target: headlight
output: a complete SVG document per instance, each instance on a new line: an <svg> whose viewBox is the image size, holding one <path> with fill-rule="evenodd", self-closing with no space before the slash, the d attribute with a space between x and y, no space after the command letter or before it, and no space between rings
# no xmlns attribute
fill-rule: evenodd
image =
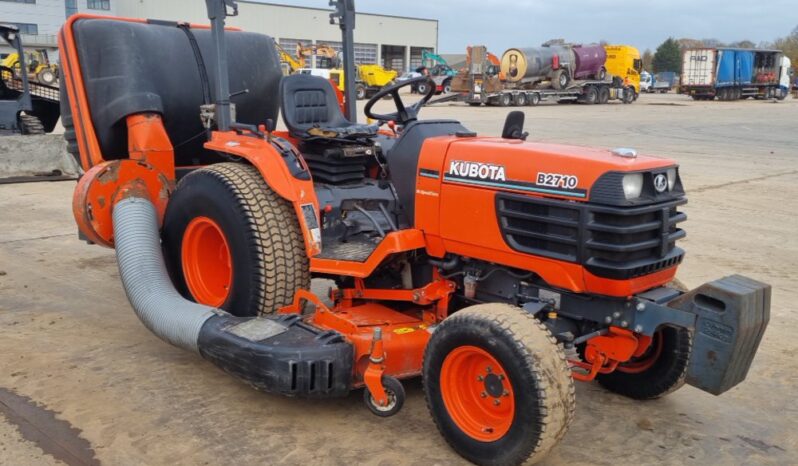
<svg viewBox="0 0 798 466"><path fill-rule="evenodd" d="M676 168L671 168L666 171L668 186L668 191L673 191L676 181L676 177L677 173Z"/></svg>
<svg viewBox="0 0 798 466"><path fill-rule="evenodd" d="M640 197L642 190L644 177L642 173L632 173L624 175L622 182L625 198L628 200L632 200Z"/></svg>

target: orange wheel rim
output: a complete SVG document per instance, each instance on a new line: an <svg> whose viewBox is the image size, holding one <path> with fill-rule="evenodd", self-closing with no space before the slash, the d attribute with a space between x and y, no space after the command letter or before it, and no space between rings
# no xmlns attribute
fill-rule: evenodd
<svg viewBox="0 0 798 466"><path fill-rule="evenodd" d="M441 393L447 411L456 425L465 433L478 441L491 442L502 438L509 430L514 419L515 407L514 394L511 381L503 367L490 353L476 346L461 346L449 353L444 360L441 371Z"/></svg>
<svg viewBox="0 0 798 466"><path fill-rule="evenodd" d="M661 355L663 350L663 339L662 332L660 331L654 334L653 340L647 351L643 355L628 362L620 365L617 368L618 371L626 373L635 374L643 372L649 369L654 365Z"/></svg>
<svg viewBox="0 0 798 466"><path fill-rule="evenodd" d="M230 251L225 235L217 223L207 217L196 217L188 225L184 233L182 244L182 260L183 272L189 291L198 303L216 307L220 306L227 300L232 282L232 265Z"/></svg>

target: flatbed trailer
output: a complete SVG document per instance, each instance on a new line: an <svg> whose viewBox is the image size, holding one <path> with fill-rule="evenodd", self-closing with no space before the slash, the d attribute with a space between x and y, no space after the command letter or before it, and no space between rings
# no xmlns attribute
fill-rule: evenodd
<svg viewBox="0 0 798 466"><path fill-rule="evenodd" d="M573 85L567 89L557 90L549 88L534 88L528 89L503 86L497 89L489 83L484 89L479 80L474 80L474 85L470 86L471 91L459 92L431 101L430 104L459 101L464 102L472 106L478 106L482 105L507 107L512 106L535 106L543 102L594 104L604 104L615 99L629 105L635 101L638 95L631 86L625 86L615 80L607 80L599 81L595 80L581 81L575 81Z"/></svg>

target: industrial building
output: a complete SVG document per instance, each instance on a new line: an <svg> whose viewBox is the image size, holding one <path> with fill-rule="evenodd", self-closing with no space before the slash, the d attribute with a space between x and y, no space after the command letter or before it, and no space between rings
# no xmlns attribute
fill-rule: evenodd
<svg viewBox="0 0 798 466"><path fill-rule="evenodd" d="M83 12L131 17L189 21L196 23L207 23L203 0L0 0L0 21L17 25L22 29L25 46L56 50L56 34L66 18L74 13ZM363 13L357 13L355 33L355 59L357 63L378 63L387 68L402 72L422 65L423 50L436 51L438 43L438 20ZM329 9L311 8L243 0L239 0L239 16L229 20L229 24L249 31L270 34L288 53L293 53L297 44L325 44L340 49L340 28L329 23ZM327 1L319 0L320 6L327 6Z"/></svg>

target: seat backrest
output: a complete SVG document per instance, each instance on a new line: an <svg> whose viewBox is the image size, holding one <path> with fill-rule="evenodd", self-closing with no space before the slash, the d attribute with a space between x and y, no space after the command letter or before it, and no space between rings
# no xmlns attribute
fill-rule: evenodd
<svg viewBox="0 0 798 466"><path fill-rule="evenodd" d="M217 77L212 63L214 50L210 29L192 28L189 35L175 23L157 22L133 22L110 19L83 18L73 24L73 33L93 126L105 159L127 158L127 137L126 116L143 112L161 113L168 136L174 146L177 165L198 165L214 160L215 155L203 149L204 138L199 109L207 97L197 59L189 36L194 36L208 76L211 103L216 101L214 85ZM231 92L248 91L231 99L236 107L236 120L241 123L258 124L277 119L279 82L282 75L278 56L272 38L262 34L228 31L226 37L228 48L228 66Z"/></svg>
<svg viewBox="0 0 798 466"><path fill-rule="evenodd" d="M337 100L336 93L330 81L321 77L307 74L297 74L282 78L281 86L281 107L284 123L294 137L304 138L308 137L307 131L313 127L332 128L344 128L353 125L344 117Z"/></svg>

